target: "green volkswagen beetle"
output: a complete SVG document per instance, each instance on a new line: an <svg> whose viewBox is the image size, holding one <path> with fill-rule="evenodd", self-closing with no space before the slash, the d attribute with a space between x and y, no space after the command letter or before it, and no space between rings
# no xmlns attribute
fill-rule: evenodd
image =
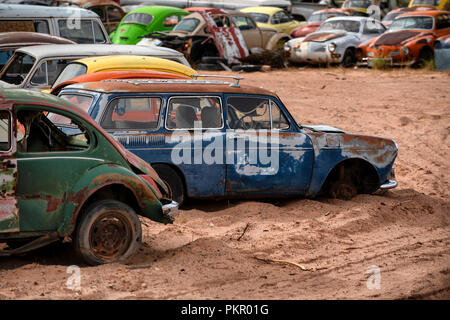
<svg viewBox="0 0 450 320"><path fill-rule="evenodd" d="M128 261L138 250L142 237L139 215L161 223L171 223L179 205L163 197L168 193L167 187L150 165L128 151L101 128L81 109L86 102L86 96L76 103L80 108L62 99L42 93L21 89L0 89L0 156L2 163L0 170L0 257L25 253L60 239L71 240L77 253L89 264L97 264Z"/></svg>
<svg viewBox="0 0 450 320"><path fill-rule="evenodd" d="M116 30L109 35L113 44L137 44L141 39L141 37L156 31L171 31L176 24L180 21L182 17L190 13L180 8L165 6L143 6L129 12L121 21Z"/></svg>

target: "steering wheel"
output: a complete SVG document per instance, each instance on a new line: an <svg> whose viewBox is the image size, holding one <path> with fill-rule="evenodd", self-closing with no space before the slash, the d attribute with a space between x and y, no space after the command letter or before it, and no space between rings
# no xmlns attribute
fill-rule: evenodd
<svg viewBox="0 0 450 320"><path fill-rule="evenodd" d="M243 128L241 129L247 130L253 128L254 121L253 120L252 116L248 115L243 115L238 121L238 127ZM249 121L245 121L246 118L249 118Z"/></svg>

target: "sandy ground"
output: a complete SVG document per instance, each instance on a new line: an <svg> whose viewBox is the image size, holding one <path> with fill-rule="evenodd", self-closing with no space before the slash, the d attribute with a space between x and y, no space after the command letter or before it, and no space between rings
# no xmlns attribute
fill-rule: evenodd
<svg viewBox="0 0 450 320"><path fill-rule="evenodd" d="M192 201L186 205L173 225L161 225L145 220L143 227L144 239L139 254L127 265L116 264L92 267L81 264L73 255L70 244L54 245L23 257L0 258L0 299L402 299L407 298L450 299L450 167L450 74L429 71L401 70L378 71L374 70L310 69L291 68L281 71L246 73L243 82L276 91L289 109L300 123L332 125L350 132L388 137L397 141L400 149L395 168L400 186L384 195L359 195L350 201L327 199L293 199L262 201ZM71 265L80 265L81 290L69 290L66 285L69 275L66 268ZM374 290L376 270L380 271L379 288ZM267 259L288 261L299 265L282 262L268 264Z"/></svg>

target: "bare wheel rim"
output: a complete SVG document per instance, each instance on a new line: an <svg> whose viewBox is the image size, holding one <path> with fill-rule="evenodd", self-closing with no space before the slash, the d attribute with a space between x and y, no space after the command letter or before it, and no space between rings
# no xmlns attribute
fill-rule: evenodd
<svg viewBox="0 0 450 320"><path fill-rule="evenodd" d="M95 221L91 227L89 235L89 241L92 252L99 258L106 260L113 260L120 257L129 249L132 239L132 227L129 221L123 217L121 213L116 211L108 211L99 216Z"/></svg>

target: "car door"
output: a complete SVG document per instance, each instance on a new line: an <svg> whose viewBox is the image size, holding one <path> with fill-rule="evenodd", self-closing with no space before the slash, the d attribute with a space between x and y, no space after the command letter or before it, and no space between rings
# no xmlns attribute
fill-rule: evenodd
<svg viewBox="0 0 450 320"><path fill-rule="evenodd" d="M18 180L17 187L18 201L20 209L20 231L36 231L55 230L62 222L63 210L67 204L72 205L70 199L75 196L71 193L74 186L83 174L92 168L104 162L104 160L93 158L89 155L96 145L94 135L86 129L80 120L67 116L62 111L55 112L50 108L37 106L15 105L15 111L18 121L25 134L17 141Z"/></svg>
<svg viewBox="0 0 450 320"><path fill-rule="evenodd" d="M263 43L262 34L260 30L254 21L247 17L243 16L235 15L233 18L235 24L240 30L248 49L257 48L263 48Z"/></svg>
<svg viewBox="0 0 450 320"><path fill-rule="evenodd" d="M2 165L0 168L0 190L1 194L0 201L0 233L11 232L19 232L19 207L17 201L16 187L17 185L17 169L16 150L15 139L12 127L12 114L9 106L3 106L2 104L0 111L0 154Z"/></svg>
<svg viewBox="0 0 450 320"><path fill-rule="evenodd" d="M250 194L261 195L265 194L276 195L303 194L309 187L314 156L311 141L307 135L300 130L291 117L285 113L281 104L272 97L258 96L244 96L228 95L227 100L227 124L230 129L227 133L226 158L227 165L226 178L226 195Z"/></svg>

